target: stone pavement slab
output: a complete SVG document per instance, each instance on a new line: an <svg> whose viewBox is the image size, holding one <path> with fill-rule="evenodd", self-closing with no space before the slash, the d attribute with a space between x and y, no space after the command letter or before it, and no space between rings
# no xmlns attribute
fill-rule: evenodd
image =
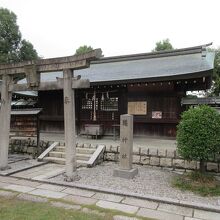
<svg viewBox="0 0 220 220"><path fill-rule="evenodd" d="M220 220L220 213L210 212L211 211L198 210L194 210L194 217L196 218L208 220Z"/></svg>
<svg viewBox="0 0 220 220"><path fill-rule="evenodd" d="M61 199L65 199L64 200L72 202L77 204L86 205L92 205L96 203L97 201L97 200L93 198L89 198L78 196L70 195L68 195L64 197Z"/></svg>
<svg viewBox="0 0 220 220"><path fill-rule="evenodd" d="M46 189L58 192L65 190L67 187L60 186L56 185L48 184L40 184L42 185L38 185L37 188L42 189Z"/></svg>
<svg viewBox="0 0 220 220"><path fill-rule="evenodd" d="M18 195L17 194L16 192L4 191L0 190L0 196L2 196L8 198L12 198Z"/></svg>
<svg viewBox="0 0 220 220"><path fill-rule="evenodd" d="M138 216L144 217L151 218L159 220L183 220L184 218L183 216L169 213L161 211L148 209L144 208L141 208L137 213Z"/></svg>
<svg viewBox="0 0 220 220"><path fill-rule="evenodd" d="M201 220L201 219L189 217L185 217L185 219L183 220Z"/></svg>
<svg viewBox="0 0 220 220"><path fill-rule="evenodd" d="M138 218L125 216L117 215L115 216L113 216L113 220L140 220Z"/></svg>
<svg viewBox="0 0 220 220"><path fill-rule="evenodd" d="M25 193L29 192L34 190L35 188L27 186L20 185L16 185L13 184L3 187L3 189L11 190L20 192Z"/></svg>
<svg viewBox="0 0 220 220"><path fill-rule="evenodd" d="M51 202L50 204L55 207L60 208L69 209L67 210L71 209L76 210L80 210L81 208L81 206L79 205L73 205L60 202Z"/></svg>
<svg viewBox="0 0 220 220"><path fill-rule="evenodd" d="M41 189L36 189L31 192L30 193L30 194L39 196L43 196L45 197L59 199L64 197L68 194L62 192L58 192L49 190Z"/></svg>
<svg viewBox="0 0 220 220"><path fill-rule="evenodd" d="M27 160L23 160L12 163L11 163L8 165L12 168L10 169L8 169L4 171L0 171L0 174L5 175L14 174L12 173L18 172L23 170L32 168L38 166L45 164L45 162L40 162L34 159L31 159Z"/></svg>
<svg viewBox="0 0 220 220"><path fill-rule="evenodd" d="M26 178L27 179L33 179L39 176L46 176L50 174L51 175L58 172L59 171L63 170L64 166L63 166L56 164L45 164L43 165L22 171L18 173L13 174L13 176L18 177Z"/></svg>
<svg viewBox="0 0 220 220"><path fill-rule="evenodd" d="M39 173L35 176L31 178L34 180L43 180L47 179L46 180L51 178L52 177L56 176L65 172L65 169L61 168L56 168L58 169L49 170L45 172L45 171L40 173L39 175Z"/></svg>
<svg viewBox="0 0 220 220"><path fill-rule="evenodd" d="M16 197L19 199L33 202L42 203L48 202L48 199L46 198L41 197L28 194L20 194Z"/></svg>
<svg viewBox="0 0 220 220"><path fill-rule="evenodd" d="M210 210L214 212L216 211L214 210L219 210L216 212L220 212L220 206L218 205L214 205L207 203L194 202L190 201L179 201L179 204L177 205L184 206L182 207L187 206L191 205L189 206L194 207L199 210Z"/></svg>
<svg viewBox="0 0 220 220"><path fill-rule="evenodd" d="M38 182L35 182L27 180L19 179L21 180L17 180L16 183L18 185L28 186L32 187L36 187L42 184Z"/></svg>
<svg viewBox="0 0 220 220"><path fill-rule="evenodd" d="M62 191L65 193L74 195L87 197L91 197L96 193L91 191L85 190L83 190L75 188L66 188L66 189Z"/></svg>
<svg viewBox="0 0 220 220"><path fill-rule="evenodd" d="M40 171L37 171L29 173L25 173L21 174L23 173L18 173L13 176L20 177L28 179L31 179L39 175L42 175L43 171L42 170L38 170Z"/></svg>
<svg viewBox="0 0 220 220"><path fill-rule="evenodd" d="M17 178L7 177L3 176L5 177L1 176L0 177L0 182L9 183L10 183L14 184L15 182L15 181L19 180Z"/></svg>
<svg viewBox="0 0 220 220"><path fill-rule="evenodd" d="M11 185L7 183L0 182L0 187L2 188L8 185Z"/></svg>
<svg viewBox="0 0 220 220"><path fill-rule="evenodd" d="M133 214L137 212L139 208L136 206L134 206L118 203L107 201L101 200L97 202L96 205L102 208L111 209L120 211L125 212L131 214Z"/></svg>
<svg viewBox="0 0 220 220"><path fill-rule="evenodd" d="M181 215L191 217L193 216L193 209L191 208L183 207L175 205L160 203L158 208L157 210L163 211L167 212Z"/></svg>
<svg viewBox="0 0 220 220"><path fill-rule="evenodd" d="M25 175L30 174L36 172L42 171L42 170L46 171L48 167L48 164L46 164L41 166L40 166L25 170L15 174L12 175L15 176L19 176L19 178L21 174L22 176Z"/></svg>
<svg viewBox="0 0 220 220"><path fill-rule="evenodd" d="M150 201L139 199L128 197L126 197L122 202L122 203L130 205L139 206L145 208L153 209L157 209L157 208L159 204L156 202Z"/></svg>
<svg viewBox="0 0 220 220"><path fill-rule="evenodd" d="M92 198L103 200L115 202L121 202L124 197L116 195L104 193L96 193Z"/></svg>

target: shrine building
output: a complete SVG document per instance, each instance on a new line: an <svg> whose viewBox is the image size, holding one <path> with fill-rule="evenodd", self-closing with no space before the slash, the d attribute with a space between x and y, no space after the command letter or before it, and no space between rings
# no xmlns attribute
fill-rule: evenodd
<svg viewBox="0 0 220 220"><path fill-rule="evenodd" d="M185 107L181 102L182 98L186 97L186 92L190 91L205 90L211 88L214 59L214 53L207 51L207 45L165 51L109 57L103 57L95 61L91 61L89 68L74 71L74 76L78 76L84 79L90 79L90 89L78 89L75 91L76 115L76 125L78 135L86 134L86 126L97 126L101 135L112 135L114 130L120 123L120 115L129 113L134 115L134 136L153 136L176 137L176 127L180 119L180 114L184 111ZM40 118L40 132L64 132L63 92L62 89L54 91L38 91L38 107L43 109ZM41 81L54 81L58 77L63 77L62 72L55 72L53 73L41 73Z"/></svg>

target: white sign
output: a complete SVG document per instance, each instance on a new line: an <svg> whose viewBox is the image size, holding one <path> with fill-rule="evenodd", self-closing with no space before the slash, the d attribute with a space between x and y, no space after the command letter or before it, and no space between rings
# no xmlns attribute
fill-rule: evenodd
<svg viewBox="0 0 220 220"><path fill-rule="evenodd" d="M162 119L162 112L160 111L152 111L152 118L157 119Z"/></svg>

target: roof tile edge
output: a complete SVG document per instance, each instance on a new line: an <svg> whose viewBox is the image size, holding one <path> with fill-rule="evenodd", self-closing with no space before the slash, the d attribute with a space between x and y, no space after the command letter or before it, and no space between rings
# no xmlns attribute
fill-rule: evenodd
<svg viewBox="0 0 220 220"><path fill-rule="evenodd" d="M153 52L144 53L134 54L124 55L107 57L103 57L97 60L91 62L91 64L105 63L114 62L127 61L132 60L145 59L156 58L173 56L200 53L204 52L208 46L212 45L212 43L210 43L206 44L192 47L182 48L178 49L168 50Z"/></svg>

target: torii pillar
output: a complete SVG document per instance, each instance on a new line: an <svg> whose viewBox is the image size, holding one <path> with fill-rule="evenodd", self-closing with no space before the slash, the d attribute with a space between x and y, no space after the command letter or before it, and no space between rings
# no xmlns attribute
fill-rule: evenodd
<svg viewBox="0 0 220 220"><path fill-rule="evenodd" d="M66 161L66 175L65 180L68 181L72 181L76 179L77 178L76 171L76 142L75 121L75 93L74 89L72 89L73 70L69 69L65 69L64 71L63 69L63 88L64 108L64 125L65 141Z"/></svg>
<svg viewBox="0 0 220 220"><path fill-rule="evenodd" d="M11 77L8 75L3 75L2 77L1 96L1 100L0 123L1 121L0 130L0 136L1 144L3 147L0 151L0 170L5 170L11 167L8 166L8 158L9 138L10 125L11 109L11 100L12 94L13 93L9 92L9 85L11 81Z"/></svg>
<svg viewBox="0 0 220 220"><path fill-rule="evenodd" d="M69 181L76 179L76 148L75 119L75 110L74 89L81 88L89 88L89 80L73 78L73 70L77 69L88 68L91 60L97 59L101 57L102 53L101 49L96 49L84 54L65 57L46 59L42 59L35 61L26 61L22 63L14 64L4 64L0 65L0 76L2 76L1 97L0 122L0 169L3 170L8 168L8 156L9 138L10 124L11 102L11 93L18 91L29 91L33 90L38 91L55 90L59 90L63 89L64 99L64 114L65 132L66 154L66 180ZM47 82L40 82L40 73L48 72L52 72L54 71L63 71L63 79L58 79L57 81ZM17 74L26 74L27 79L27 83L23 84L15 84L11 83L12 76Z"/></svg>

